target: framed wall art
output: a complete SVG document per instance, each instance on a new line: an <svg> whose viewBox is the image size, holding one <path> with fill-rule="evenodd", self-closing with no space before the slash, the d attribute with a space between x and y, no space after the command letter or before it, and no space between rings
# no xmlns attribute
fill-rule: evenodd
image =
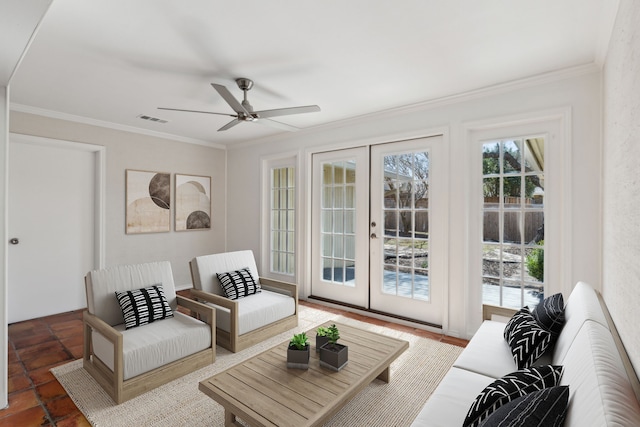
<svg viewBox="0 0 640 427"><path fill-rule="evenodd" d="M170 210L171 206L170 181L170 174L150 171L126 170L126 234L170 232Z"/></svg>
<svg viewBox="0 0 640 427"><path fill-rule="evenodd" d="M175 174L175 196L176 200L175 209L175 231L196 230L205 230L211 228L211 177L205 176Z"/></svg>

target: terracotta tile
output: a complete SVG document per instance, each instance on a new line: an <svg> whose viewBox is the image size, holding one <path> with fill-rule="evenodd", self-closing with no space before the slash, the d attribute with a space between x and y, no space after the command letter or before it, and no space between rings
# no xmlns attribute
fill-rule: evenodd
<svg viewBox="0 0 640 427"><path fill-rule="evenodd" d="M46 402L61 397L66 396L66 391L58 381L55 380L50 382L40 385L36 387L36 392L40 398L41 401Z"/></svg>
<svg viewBox="0 0 640 427"><path fill-rule="evenodd" d="M10 363L8 366L8 376L20 375L25 373L25 369L23 364L21 362L17 361L17 362Z"/></svg>
<svg viewBox="0 0 640 427"><path fill-rule="evenodd" d="M78 346L82 346L84 341L82 332L63 338L60 338L60 341L64 347L68 349L68 348Z"/></svg>
<svg viewBox="0 0 640 427"><path fill-rule="evenodd" d="M11 344L9 344L8 349L8 363L12 363L19 362L19 358L17 353Z"/></svg>
<svg viewBox="0 0 640 427"><path fill-rule="evenodd" d="M29 320L8 325L8 331L9 337L13 337L15 335L19 335L23 336L49 330L48 324L40 319L36 319L32 320Z"/></svg>
<svg viewBox="0 0 640 427"><path fill-rule="evenodd" d="M46 367L37 369L28 373L30 379L36 386L42 384L55 380L55 378L50 371L51 365Z"/></svg>
<svg viewBox="0 0 640 427"><path fill-rule="evenodd" d="M18 413L27 409L35 407L39 405L35 392L32 388L27 390L13 393L8 396L9 405L7 409L0 410L0 417L11 415Z"/></svg>
<svg viewBox="0 0 640 427"><path fill-rule="evenodd" d="M75 359L81 359L83 356L83 350L84 348L82 344L79 345L70 347L67 347L67 351L71 353L72 357Z"/></svg>
<svg viewBox="0 0 640 427"><path fill-rule="evenodd" d="M90 423L88 421L81 412L77 412L66 417L62 419L56 420L56 427L90 427Z"/></svg>
<svg viewBox="0 0 640 427"><path fill-rule="evenodd" d="M51 400L45 403L45 405L51 416L55 419L62 418L71 413L78 411L76 406L71 399L71 398L65 395L65 396L57 399Z"/></svg>
<svg viewBox="0 0 640 427"><path fill-rule="evenodd" d="M48 328L47 330L39 331L33 334L30 334L12 339L12 341L16 349L17 350L28 347L36 345L50 341L55 340L55 337Z"/></svg>
<svg viewBox="0 0 640 427"><path fill-rule="evenodd" d="M76 320L81 320L82 318L84 309L79 309L81 310L76 310L68 312L47 316L40 319L49 325L54 325L71 321Z"/></svg>
<svg viewBox="0 0 640 427"><path fill-rule="evenodd" d="M24 374L15 375L8 377L8 392L11 393L27 389L32 387L32 383L27 375L23 373Z"/></svg>
<svg viewBox="0 0 640 427"><path fill-rule="evenodd" d="M52 425L46 414L41 406L37 406L0 419L0 427L16 427L18 426L23 427L50 426Z"/></svg>
<svg viewBox="0 0 640 427"><path fill-rule="evenodd" d="M439 341L441 341L443 335L439 333L434 332L420 329L414 329L413 335L414 334L423 338L431 339Z"/></svg>
<svg viewBox="0 0 640 427"><path fill-rule="evenodd" d="M80 334L82 336L83 326L82 320L75 319L64 322L53 324L50 328L59 339L68 337Z"/></svg>
<svg viewBox="0 0 640 427"><path fill-rule="evenodd" d="M40 356L24 361L25 366L28 371L31 371L43 367L48 366L65 361L69 361L73 359L70 354L64 350L58 350L50 352L41 354Z"/></svg>
<svg viewBox="0 0 640 427"><path fill-rule="evenodd" d="M64 350L64 348L59 341L55 340L50 341L46 341L46 342L19 349L17 352L20 358L24 362L41 356L44 354Z"/></svg>

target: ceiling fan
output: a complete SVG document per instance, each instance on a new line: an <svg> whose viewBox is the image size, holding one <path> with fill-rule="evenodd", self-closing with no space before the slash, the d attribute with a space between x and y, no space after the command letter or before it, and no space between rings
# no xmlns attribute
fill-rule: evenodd
<svg viewBox="0 0 640 427"><path fill-rule="evenodd" d="M295 131L299 128L270 119L274 117L313 112L319 112L321 107L314 105L255 111L247 98L247 93L253 86L253 81L247 78L239 78L235 80L239 88L243 91L244 95L242 102L238 102L236 99L225 86L219 84L211 83L213 87L237 114L222 113L194 110L158 107L158 109L165 110L189 112L222 115L233 117L235 119L221 127L218 131L225 131L243 122L256 122L280 129L291 131Z"/></svg>

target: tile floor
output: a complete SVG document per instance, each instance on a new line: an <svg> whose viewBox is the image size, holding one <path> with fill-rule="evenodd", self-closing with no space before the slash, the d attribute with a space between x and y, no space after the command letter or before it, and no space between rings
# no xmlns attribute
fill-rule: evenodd
<svg viewBox="0 0 640 427"><path fill-rule="evenodd" d="M0 427L10 426L15 427L48 426L53 427L89 426L90 424L78 409L49 370L54 367L82 357L82 310L81 310L10 324L8 328L9 336L9 359L8 375L9 407L0 411ZM301 300L300 304L329 311L359 320L401 330L421 336L464 347L468 341L364 316L318 305ZM188 291L181 291L180 294L188 295Z"/></svg>

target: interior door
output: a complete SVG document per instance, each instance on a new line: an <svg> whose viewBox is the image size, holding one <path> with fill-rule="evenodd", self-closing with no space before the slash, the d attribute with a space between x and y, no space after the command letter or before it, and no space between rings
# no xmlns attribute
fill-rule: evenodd
<svg viewBox="0 0 640 427"><path fill-rule="evenodd" d="M368 224L368 197L369 163L367 146L357 148L314 154L312 168L312 234L312 296L344 303L363 308L368 308L369 285L368 268L369 245Z"/></svg>
<svg viewBox="0 0 640 427"><path fill-rule="evenodd" d="M8 323L15 322L86 307L83 276L94 267L94 241L96 158L94 152L74 149L69 146L53 146L26 142L11 135L10 144L8 227L11 239L8 250Z"/></svg>
<svg viewBox="0 0 640 427"><path fill-rule="evenodd" d="M445 305L444 292L446 286L447 248L446 240L448 224L447 218L446 175L442 136L418 139L371 146L370 289L370 309L441 326Z"/></svg>

